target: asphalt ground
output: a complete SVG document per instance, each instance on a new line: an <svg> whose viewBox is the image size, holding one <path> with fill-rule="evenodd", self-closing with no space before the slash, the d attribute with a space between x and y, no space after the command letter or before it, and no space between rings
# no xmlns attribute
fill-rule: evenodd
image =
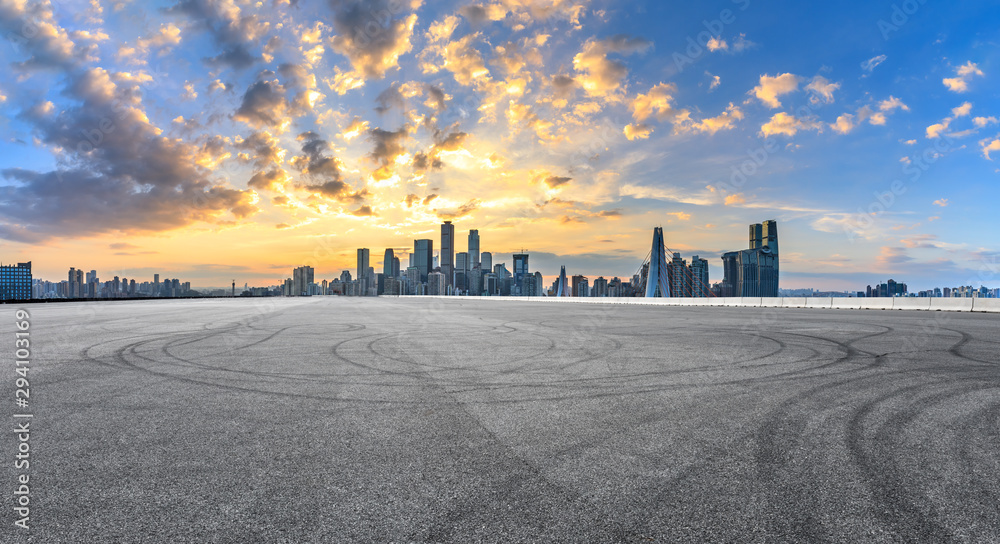
<svg viewBox="0 0 1000 544"><path fill-rule="evenodd" d="M14 306L2 306L3 385L8 426L18 424L11 414L30 411L30 470L15 469L18 434L3 433L4 492L12 506L19 473L30 474L30 531L15 527L16 513L4 507L2 542L998 542L1000 529L1000 314L608 305L397 298L314 297L293 299L171 300L25 305L31 316L30 406L15 407Z"/></svg>

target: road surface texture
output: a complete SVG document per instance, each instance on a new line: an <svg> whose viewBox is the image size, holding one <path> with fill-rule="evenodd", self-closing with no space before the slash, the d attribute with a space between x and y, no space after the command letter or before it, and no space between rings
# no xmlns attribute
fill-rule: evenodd
<svg viewBox="0 0 1000 544"><path fill-rule="evenodd" d="M967 313L637 306L392 298L307 298L108 302L27 305L32 322L30 532L13 527L14 513L6 507L3 542L951 542L1000 542L1000 315ZM3 389L14 414L13 306L7 305L2 331L9 347ZM15 439L5 432L8 501L13 501Z"/></svg>

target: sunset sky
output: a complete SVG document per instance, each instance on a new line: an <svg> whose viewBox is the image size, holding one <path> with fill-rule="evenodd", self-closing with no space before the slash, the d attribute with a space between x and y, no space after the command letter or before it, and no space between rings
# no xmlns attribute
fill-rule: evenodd
<svg viewBox="0 0 1000 544"><path fill-rule="evenodd" d="M461 252L469 229L480 229L481 247L512 268L510 254L524 248L532 255L530 266L550 279L559 273L631 277L649 250L653 226L663 226L667 246L689 259L694 253L710 260L712 282L721 280L721 253L747 247L747 224L777 219L781 246L781 288L858 289L892 277L915 289L966 284L1000 286L1000 6L995 2L823 2L732 0L709 2L327 0L44 1L0 0L2 133L0 162L0 256L4 263L32 260L36 279L64 280L69 266L148 281L156 273L205 286L277 284L301 264L312 264L318 281L355 268L355 248L369 247L377 271L386 246L408 254L414 238L432 238L439 249L441 220L453 220Z"/></svg>

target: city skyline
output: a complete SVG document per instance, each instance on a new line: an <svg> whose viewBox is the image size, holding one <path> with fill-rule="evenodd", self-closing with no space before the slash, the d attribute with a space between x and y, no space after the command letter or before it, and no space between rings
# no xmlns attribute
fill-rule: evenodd
<svg viewBox="0 0 1000 544"><path fill-rule="evenodd" d="M371 263L379 269L382 248L411 249L413 239L439 239L441 220L481 230L498 263L526 247L549 283L563 264L573 273L625 278L645 252L649 228L663 226L666 246L685 255L714 256L746 248L733 233L766 215L783 224L781 287L855 290L893 276L921 290L1000 274L993 207L1000 194L996 156L1000 148L995 24L1000 8L992 3L835 6L780 2L763 7L748 0L684 3L574 1L400 2L385 0L246 5L219 0L165 1L148 4L6 3L0 10L0 25L12 47L0 48L0 60L15 75L0 85L6 138L0 144L0 252L5 262L32 262L36 277L59 278L73 262L124 277L149 277L161 271L208 286L226 286L233 277L255 284L282 282L288 271L321 252L323 273L354 268L356 247L379 248ZM722 277L721 261L709 258L710 278Z"/></svg>

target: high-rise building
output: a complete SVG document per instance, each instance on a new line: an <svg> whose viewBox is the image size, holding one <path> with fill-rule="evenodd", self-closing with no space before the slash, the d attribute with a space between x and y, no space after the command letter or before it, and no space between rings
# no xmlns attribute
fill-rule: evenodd
<svg viewBox="0 0 1000 544"><path fill-rule="evenodd" d="M691 274L691 297L705 298L711 296L711 289L709 281L709 272L708 261L696 255L692 257L690 268Z"/></svg>
<svg viewBox="0 0 1000 544"><path fill-rule="evenodd" d="M428 274L427 291L427 295L447 295L447 283L444 274L438 271L435 271Z"/></svg>
<svg viewBox="0 0 1000 544"><path fill-rule="evenodd" d="M667 263L668 273L668 278L670 282L670 292L672 297L691 297L691 291L690 271L685 260L681 258L680 253L673 253L671 261Z"/></svg>
<svg viewBox="0 0 1000 544"><path fill-rule="evenodd" d="M492 253L490 252L481 252L481 269L483 270L484 274L489 273L493 270Z"/></svg>
<svg viewBox="0 0 1000 544"><path fill-rule="evenodd" d="M4 265L0 266L0 300L27 300L32 298L32 282L31 261L24 263L17 263L17 265Z"/></svg>
<svg viewBox="0 0 1000 544"><path fill-rule="evenodd" d="M420 239L414 241L414 247L412 259L413 264L420 272L421 278L421 282L426 282L428 274L433 270L433 241L429 239Z"/></svg>
<svg viewBox="0 0 1000 544"><path fill-rule="evenodd" d="M314 280L314 269L309 266L301 266L293 270L291 292L290 296L301 296L310 294L310 287Z"/></svg>
<svg viewBox="0 0 1000 544"><path fill-rule="evenodd" d="M456 256L453 285L456 290L464 291L468 289L469 261L468 253L464 252L458 252Z"/></svg>
<svg viewBox="0 0 1000 544"><path fill-rule="evenodd" d="M454 241L454 226L451 221L444 221L441 227L441 242L440 265L441 272L446 275L446 280L450 286L453 280L454 268L454 256L455 252Z"/></svg>
<svg viewBox="0 0 1000 544"><path fill-rule="evenodd" d="M469 260L468 269L471 270L480 265L480 243L479 232L476 228L469 231L468 240L468 248Z"/></svg>
<svg viewBox="0 0 1000 544"><path fill-rule="evenodd" d="M399 258L394 256L392 262L392 276L398 278L400 277L400 262Z"/></svg>
<svg viewBox="0 0 1000 544"><path fill-rule="evenodd" d="M369 248L359 248L357 251L357 276L359 280L366 277L370 264L370 252Z"/></svg>
<svg viewBox="0 0 1000 544"><path fill-rule="evenodd" d="M522 295L524 288L524 280L526 275L529 274L528 261L529 255L524 253L513 255L514 263L512 291L516 292L512 294Z"/></svg>
<svg viewBox="0 0 1000 544"><path fill-rule="evenodd" d="M576 297L589 297L589 292L588 281L586 277L582 275L574 275L571 279L571 296Z"/></svg>
<svg viewBox="0 0 1000 544"><path fill-rule="evenodd" d="M599 277L594 281L591 293L591 297L604 297L608 296L608 282L604 277Z"/></svg>
<svg viewBox="0 0 1000 544"><path fill-rule="evenodd" d="M568 284L566 273L565 266L561 266L560 274L556 281L555 292L555 296L560 297L566 297L570 296L570 287Z"/></svg>
<svg viewBox="0 0 1000 544"><path fill-rule="evenodd" d="M723 288L724 296L745 297L777 297L779 280L778 257L778 241L776 220L769 220L761 224L749 225L749 249L726 253L722 256L724 273Z"/></svg>
<svg viewBox="0 0 1000 544"><path fill-rule="evenodd" d="M387 248L385 251L383 263L383 275L386 277L395 277L393 270L393 263L395 258L394 256L393 249Z"/></svg>

